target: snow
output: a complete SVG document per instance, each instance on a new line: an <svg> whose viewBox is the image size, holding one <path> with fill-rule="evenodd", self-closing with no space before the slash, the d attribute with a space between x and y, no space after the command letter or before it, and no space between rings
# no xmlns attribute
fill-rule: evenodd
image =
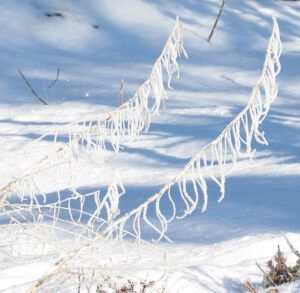
<svg viewBox="0 0 300 293"><path fill-rule="evenodd" d="M53 138L35 141L40 135L66 126L68 122L78 119L92 119L104 114L118 106L120 81L125 80L125 99L129 99L139 86L149 75L153 62L158 56L174 24L176 15L180 16L184 25L184 45L190 56L188 60L180 58L181 70L180 79L173 82L173 90L168 91L169 98L166 111L154 118L148 133L134 141L125 141L117 155L108 150L103 166L96 165L83 158L79 161L76 185L82 190L99 189L104 191L118 168L127 192L121 199L121 214L130 210L159 190L161 186L178 174L191 157L220 134L224 127L247 104L252 89L262 69L268 39L271 32L273 11L277 14L283 44L282 71L278 78L279 95L262 127L269 142L269 146L258 146L254 162L243 161L234 166L228 164L225 201L217 203L218 191L211 186L207 212L197 212L184 220L173 223L167 234L175 243L161 243L150 249L142 246L140 258L135 257L135 249L129 243L128 258L119 269L120 257L111 269L137 279L159 279L166 268L168 272L167 285L169 292L241 292L244 281L249 280L256 286L261 286L262 275L254 263L263 264L274 255L279 243L292 263L293 257L283 238L286 234L296 248L300 249L300 220L299 216L300 196L300 117L299 84L300 7L298 2L227 0L211 43L205 42L221 3L215 0L191 1L144 1L140 0L106 1L10 1L1 3L0 60L2 65L0 69L0 132L1 154L0 182L2 186L17 176L35 161L53 149ZM12 292L26 290L53 265L59 255L37 258L14 257L1 264L1 291ZM47 193L66 188L68 183L62 178L54 183L42 174L40 184ZM50 105L44 106L32 95L18 74L18 69L22 70L37 91ZM283 287L280 292L300 292L300 282ZM43 14L47 11L61 11L64 18L48 18ZM58 83L49 90L48 85L56 78L57 67L61 69ZM1 245L9 237L3 232L1 236ZM167 265L164 264L164 252L167 256ZM122 248L115 255L122 255ZM150 232L146 239L153 238Z"/></svg>

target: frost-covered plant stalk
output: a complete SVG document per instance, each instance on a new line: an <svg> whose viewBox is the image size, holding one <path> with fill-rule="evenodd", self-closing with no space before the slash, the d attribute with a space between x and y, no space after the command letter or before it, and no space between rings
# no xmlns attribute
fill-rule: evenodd
<svg viewBox="0 0 300 293"><path fill-rule="evenodd" d="M96 120L78 120L71 123L66 127L67 132L59 130L55 131L54 136L54 142L57 143L61 137L68 136L68 143L57 147L53 152L46 155L28 168L19 176L14 179L1 189L0 208L2 203L10 194L20 190L23 192L34 189L34 184L32 181L32 176L41 170L46 168L55 167L58 162L64 161L74 163L79 155L83 153L87 155L98 153L97 158L102 158L103 152L109 143L116 152L117 152L123 138L128 137L133 138L137 137L143 132L147 132L149 128L151 120L151 116L158 113L161 106L165 103L167 96L164 84L164 71L167 75L167 85L171 89L171 83L174 73L179 77L179 66L177 60L183 53L186 58L187 54L183 46L182 25L178 17L176 23L160 55L154 64L151 72L147 80L139 87L134 96L115 110L100 117ZM53 137L53 132L40 136L39 140L51 134Z"/></svg>
<svg viewBox="0 0 300 293"><path fill-rule="evenodd" d="M75 190L60 191L47 194L28 196L24 194L21 198L16 198L12 201L5 200L2 205L2 209L0 212L0 217L4 223L18 229L21 227L30 230L33 236L45 244L55 246L59 252L59 245L55 238L59 235L63 234L72 237L72 243L76 245L84 240L87 240L96 237L102 229L110 223L112 223L119 213L119 205L120 197L126 192L120 179L120 175L118 173L112 182L108 187L106 193L103 194L98 190L90 192L82 192Z"/></svg>
<svg viewBox="0 0 300 293"><path fill-rule="evenodd" d="M142 131L148 131L153 113L158 113L162 105L164 105L167 98L167 95L164 84L164 70L167 74L167 85L171 89L171 81L175 72L179 78L179 66L177 60L183 53L186 58L187 54L183 46L182 26L178 17L175 26L166 43L159 58L155 62L149 77L139 88L133 97L116 109L97 120L85 121L76 121L71 124L70 141L75 143L76 147L83 146L85 150L96 150L100 152L105 148L108 141L117 152L121 141L124 136L129 137L138 137ZM79 137L74 129L78 128Z"/></svg>
<svg viewBox="0 0 300 293"><path fill-rule="evenodd" d="M269 111L271 105L277 96L278 90L276 82L276 76L280 73L281 67L279 59L282 51L279 28L275 16L273 19L273 31L269 43L262 73L252 92L251 97L246 107L228 124L220 135L213 141L205 147L195 156L190 160L183 170L159 191L138 207L116 221L105 230L103 231L102 236L112 229L117 232L119 238L122 238L123 232L122 230L129 219L133 219L133 230L138 241L141 239L141 222L143 221L159 233L158 241L165 236L169 223L176 219L182 219L194 212L199 205L200 199L202 195L201 209L203 213L207 208L208 198L207 180L210 179L217 184L220 190L220 194L219 202L223 200L225 195L225 167L228 162L232 162L235 164L245 151L251 161L256 150L252 146L254 140L259 143L266 145L268 144L263 132L259 128L260 124L264 121ZM161 207L161 200L164 198L169 201L172 211L172 216L167 216L166 212ZM154 207L156 217L160 225L152 223L149 219L148 212L149 207ZM175 202L174 197L178 192L185 207L184 212L180 213L177 208L179 201Z"/></svg>
<svg viewBox="0 0 300 293"><path fill-rule="evenodd" d="M229 123L218 137L204 148L188 162L184 169L172 180L164 185L162 189L136 208L126 214L105 227L97 237L78 248L73 250L66 256L58 261L51 272L47 274L33 287L33 291L61 272L66 264L88 249L94 247L104 237L110 237L113 233L119 239L123 239L125 226L131 219L133 224L133 232L136 239L139 243L142 237L142 223L144 222L154 229L159 235L158 240L164 237L168 239L166 233L169 223L175 219L182 219L194 212L199 205L200 197L202 197L201 207L203 212L206 210L208 201L207 180L211 179L219 186L221 195L219 201L223 200L225 193L225 167L227 163L231 161L234 163L241 157L244 149L251 160L255 152L252 146L253 140L262 144L267 145L264 133L258 128L268 114L271 105L277 96L278 89L276 82L276 77L279 73L281 68L279 59L282 51L279 28L275 16L273 19L273 31L269 43L261 76L253 89L251 97L246 107ZM166 216L166 211L161 208L161 202L162 198L168 200L172 208L172 212L171 216ZM180 214L178 210L179 201L174 201L174 196L178 194L185 206L184 212ZM152 207L159 224L150 221L148 212L151 207Z"/></svg>

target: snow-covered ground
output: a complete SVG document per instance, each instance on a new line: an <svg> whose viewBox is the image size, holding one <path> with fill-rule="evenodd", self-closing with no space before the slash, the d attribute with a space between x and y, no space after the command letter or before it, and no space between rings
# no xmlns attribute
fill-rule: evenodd
<svg viewBox="0 0 300 293"><path fill-rule="evenodd" d="M210 43L206 42L220 5L220 0L187 1L97 0L85 1L1 1L0 62L0 133L1 153L0 184L4 186L34 162L53 149L53 137L34 142L40 135L64 127L67 122L82 118L93 119L119 106L120 81L124 79L125 100L129 99L143 81L147 79L154 61L158 57L178 15L183 20L185 48L189 54L189 59L180 58L181 70L180 79L173 82L174 89L168 91L169 98L166 110L154 118L148 132L135 141L125 141L118 155L109 150L102 166L92 164L87 158L79 161L76 185L81 189L105 189L118 169L127 190L120 203L121 213L129 211L157 191L180 171L192 156L221 133L224 127L247 104L253 86L260 75L271 30L273 11L277 15L283 44L282 71L278 78L279 95L262 127L269 142L269 147L256 145L257 151L254 162L243 161L234 166L227 167L226 197L222 203L217 203L218 191L211 188L207 212L197 212L183 220L172 223L167 234L175 243L171 244L160 243L153 249L140 248L142 254L132 256L129 249L127 262L118 257L110 267L120 272L120 266L129 276L144 279L148 276L158 279L166 271L168 292L242 292L244 281L248 280L261 287L262 275L255 263L263 264L275 254L278 243L293 261L282 235L287 235L295 247L300 249L300 99L300 3L268 0L227 0L219 23ZM22 292L47 271L55 261L57 255L45 257L11 257L1 264L1 276L0 289L12 292ZM54 184L52 178L42 178L40 187L49 192L68 187L63 177ZM50 105L44 106L32 95L18 73L18 69L22 70L37 91ZM279 292L300 292L300 285L290 285ZM44 12L60 12L64 17L47 17ZM60 68L59 79L53 87L49 88L57 73ZM1 245L10 237L3 231Z"/></svg>

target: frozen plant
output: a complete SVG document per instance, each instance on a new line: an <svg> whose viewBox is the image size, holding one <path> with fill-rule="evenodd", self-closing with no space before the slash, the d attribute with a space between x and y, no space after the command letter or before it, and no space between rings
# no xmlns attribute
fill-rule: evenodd
<svg viewBox="0 0 300 293"><path fill-rule="evenodd" d="M71 173L74 168L78 156L84 154L88 156L93 160L102 162L103 153L109 143L115 151L118 152L122 140L127 137L132 138L136 138L143 132L147 132L151 122L151 118L153 114L158 114L160 109L167 99L167 95L164 84L164 72L166 72L167 78L167 85L171 89L171 83L174 73L179 77L179 65L177 60L182 54L187 57L187 54L183 46L182 24L177 16L175 25L159 57L155 62L148 78L137 90L133 97L111 112L101 115L97 120L76 120L66 126L66 129L59 128L44 135L36 140L40 140L50 135L54 137L54 143L57 145L60 137L68 136L68 143L62 145L58 145L53 152L47 154L27 168L23 173L16 177L0 189L0 209L2 204L11 194L18 193L19 198L24 193L28 193L32 196L40 191L35 189L36 186L33 179L34 175L45 169L56 168L59 162L69 162ZM91 155L96 153L97 157Z"/></svg>
<svg viewBox="0 0 300 293"><path fill-rule="evenodd" d="M225 190L225 166L230 161L236 163L239 158L243 157L243 149L251 161L255 152L252 146L254 140L259 143L266 145L268 144L263 132L260 130L260 126L266 117L272 104L277 96L278 90L276 82L276 76L280 73L281 67L279 59L282 51L282 46L280 38L280 32L275 15L273 18L273 28L265 58L263 69L258 81L254 87L249 101L246 107L228 124L220 135L213 141L205 147L189 161L180 174L163 186L161 190L149 198L143 203L123 216L115 220L100 232L98 236L82 246L71 251L64 257L58 260L51 271L39 280L32 288L33 291L42 286L43 284L52 279L60 273L64 267L76 257L94 247L104 238L116 234L118 240L122 240L124 235L128 235L125 231L125 227L131 218L133 233L138 243L142 238L142 222L148 225L158 233L158 240L164 238L169 239L166 234L169 223L176 219L182 219L194 212L199 205L200 197L201 193L203 198L201 206L203 212L206 210L208 202L207 180L210 178L219 186L221 195L219 201L224 200ZM169 200L173 212L171 216L166 216L166 211L161 208L161 198ZM180 203L172 198L177 190L181 199L185 206L184 212L180 215L176 206ZM148 212L150 207L152 207L159 224L155 224L149 219Z"/></svg>

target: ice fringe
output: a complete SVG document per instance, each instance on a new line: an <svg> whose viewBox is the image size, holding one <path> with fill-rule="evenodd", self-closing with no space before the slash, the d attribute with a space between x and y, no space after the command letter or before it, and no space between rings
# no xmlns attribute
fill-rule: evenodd
<svg viewBox="0 0 300 293"><path fill-rule="evenodd" d="M29 196L25 195L12 201L4 201L0 213L0 217L5 224L12 227L10 229L21 227L25 230L27 226L32 230L31 236L37 238L42 243L56 247L57 251L61 250L59 243L55 238L62 233L72 237L73 246L75 246L83 241L96 237L105 226L113 222L119 213L119 205L120 197L125 193L125 189L122 184L120 175L117 171L114 179L103 196L99 189L88 193L86 192L82 193L77 190L69 190L69 193L63 191L50 194L42 194L38 196L33 195Z"/></svg>
<svg viewBox="0 0 300 293"><path fill-rule="evenodd" d="M184 218L195 211L199 203L200 191L203 195L202 211L206 211L208 199L207 184L207 179L211 179L219 186L221 195L219 201L223 200L225 193L225 173L224 168L226 164L230 160L235 163L241 155L242 148L245 147L248 156L251 160L255 152L252 148L253 137L259 143L267 145L264 133L259 130L259 126L266 117L271 105L277 96L278 90L276 83L276 76L280 73L281 67L279 59L282 51L282 46L280 38L280 32L275 15L273 18L273 30L269 42L262 73L252 92L251 97L246 107L232 120L218 137L208 145L201 150L197 155L190 160L181 173L168 183L164 185L161 190L135 209L116 220L100 232L97 237L84 244L80 247L71 251L67 255L56 262L53 270L48 273L43 277L30 289L32 293L38 288L64 270L65 265L70 262L77 256L98 243L97 241L114 234L118 240L122 240L125 227L129 219L133 219L133 236L139 243L142 238L141 232L142 232L141 222L143 221L155 230L159 234L158 241L164 237L168 239L166 235L168 224L176 218ZM174 193L172 187L177 188L180 196L186 207L183 215L178 215L177 208L177 202L173 199ZM169 219L160 206L160 202L162 198L167 198L170 202L173 212ZM148 219L148 208L153 203L155 210L155 214L160 225L155 224ZM191 183L190 189L187 183Z"/></svg>
<svg viewBox="0 0 300 293"><path fill-rule="evenodd" d="M109 231L113 230L117 232L119 238L122 239L123 229L130 218L133 218L133 230L138 242L141 238L141 222L143 221L155 230L159 234L158 241L166 236L168 224L176 218L181 219L194 212L199 205L200 195L202 192L203 200L201 207L203 213L207 209L208 199L207 180L211 179L217 184L220 190L220 194L219 202L223 200L225 195L225 164L230 161L236 163L237 159L241 157L243 148L245 148L247 155L251 161L256 150L252 148L253 138L260 144L268 145L264 132L260 131L259 127L266 117L271 105L277 96L278 90L276 83L276 77L282 68L279 60L282 50L279 27L275 16L273 16L273 30L269 42L262 73L252 92L251 97L246 107L231 121L217 138L205 147L195 156L190 160L181 173L168 183L164 185L162 189L151 197L145 202L114 222L113 225L109 225L102 233L102 237ZM167 198L172 208L172 215L168 217L164 211L160 208L160 202L162 198ZM180 197L185 206L185 210L180 216L177 207L179 203L173 200L176 193L171 189L178 189ZM148 208L153 203L155 210L155 215L159 224L155 224L148 219Z"/></svg>
<svg viewBox="0 0 300 293"><path fill-rule="evenodd" d="M167 98L164 82L163 70L167 72L167 84L170 89L173 76L176 72L179 78L179 66L177 60L182 54L187 58L187 54L183 46L182 25L178 16L175 25L160 55L154 64L149 77L139 88L132 98L113 111L101 117L97 120L84 121L78 120L71 123L67 126L68 143L62 146L56 148L54 152L46 155L24 171L22 175L14 179L1 189L0 207L7 196L19 190L23 193L24 189L19 187L29 188L30 192L35 188L31 177L38 172L44 167L48 167L55 164L55 162L63 159L74 163L79 154L83 152L87 155L95 151L100 153L100 158L108 143L110 143L113 149L117 152L121 142L124 137L129 137L133 138L138 136L143 132L147 132L149 128L152 114L157 113ZM59 139L60 135L66 135L58 130L54 135L54 141L56 144ZM49 135L49 132L39 138L38 141ZM19 192L19 197L23 196ZM150 101L153 97L153 102Z"/></svg>

